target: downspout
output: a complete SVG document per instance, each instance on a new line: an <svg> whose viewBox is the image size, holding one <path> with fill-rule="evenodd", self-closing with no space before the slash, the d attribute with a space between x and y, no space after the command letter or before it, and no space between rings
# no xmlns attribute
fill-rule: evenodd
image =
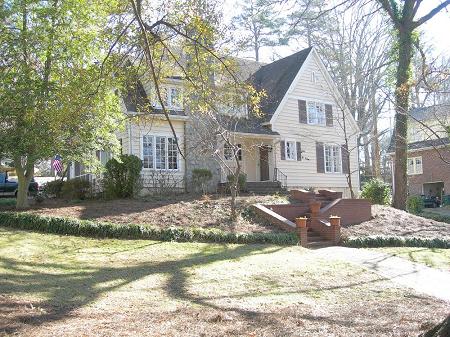
<svg viewBox="0 0 450 337"><path fill-rule="evenodd" d="M133 154L132 151L133 150L132 145L132 132L131 121L128 121L128 137L129 141L128 148L129 153L127 154L131 155Z"/></svg>
<svg viewBox="0 0 450 337"><path fill-rule="evenodd" d="M183 162L184 160L184 190L186 194L188 191L188 186L187 182L188 176L187 171L188 173L188 166L187 168L188 163L187 158L187 122L185 121L183 127L184 125L183 146L184 154L185 154L184 158L182 157Z"/></svg>

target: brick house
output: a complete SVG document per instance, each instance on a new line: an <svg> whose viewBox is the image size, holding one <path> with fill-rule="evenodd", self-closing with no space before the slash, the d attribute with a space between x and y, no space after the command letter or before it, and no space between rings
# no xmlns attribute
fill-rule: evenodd
<svg viewBox="0 0 450 337"><path fill-rule="evenodd" d="M332 79L314 48L308 48L268 64L247 61L242 63L242 77L247 78L258 91L264 90L267 95L260 104L262 116L257 118L247 111L247 106L236 107L233 117L239 116L239 121L233 130L234 144L240 147L239 161L249 184L282 184L289 189L304 187L311 187L341 191L347 197L350 193L346 179L350 173L355 187L359 185L358 154L356 150L359 129L354 118L343 102ZM188 191L192 189L192 171L196 168L207 168L214 174L209 188L214 191L219 184L226 182L229 171L210 154L198 150L196 130L193 126L193 115L182 106L183 78L179 76L169 78L162 84L171 121L177 135L177 142L185 152L184 158L178 153L172 131L163 114L154 94L150 78L139 78L132 91L122 94L123 114L134 117L127 120L125 130L117 133L124 154L134 154L142 159L144 187L150 190L155 183L164 182L170 183L172 187ZM222 145L213 151L221 153L222 160L232 167L233 161L226 146ZM344 155L347 150L342 125L344 120L347 127L348 146L350 157ZM76 177L80 169L75 166L70 170L70 177ZM152 116L150 122L139 122L144 114ZM346 161L350 161L350 171Z"/></svg>
<svg viewBox="0 0 450 337"><path fill-rule="evenodd" d="M450 140L447 132L445 128L448 124L450 120L450 103L420 108L415 108L410 111L411 119L408 132L408 191L410 195L423 195L429 197L437 197L441 200L444 195L450 194ZM392 137L390 146L388 151L394 161L395 156L394 151L394 137Z"/></svg>

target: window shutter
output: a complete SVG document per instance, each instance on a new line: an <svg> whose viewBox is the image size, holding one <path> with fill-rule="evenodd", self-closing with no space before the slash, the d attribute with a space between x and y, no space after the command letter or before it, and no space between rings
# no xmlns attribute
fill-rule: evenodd
<svg viewBox="0 0 450 337"><path fill-rule="evenodd" d="M326 104L325 104L326 122L326 126L333 126L333 112L332 105Z"/></svg>
<svg viewBox="0 0 450 337"><path fill-rule="evenodd" d="M307 124L307 116L306 101L304 100L298 100L299 119L299 122L305 124Z"/></svg>
<svg viewBox="0 0 450 337"><path fill-rule="evenodd" d="M349 174L348 163L349 165L349 159L348 146L345 144L344 143L341 147L342 171L345 174Z"/></svg>
<svg viewBox="0 0 450 337"><path fill-rule="evenodd" d="M300 142L296 142L297 159L297 161L301 161L301 144Z"/></svg>
<svg viewBox="0 0 450 337"><path fill-rule="evenodd" d="M317 173L323 173L325 172L324 163L324 147L323 143L319 142L316 142L316 159L317 169Z"/></svg>
<svg viewBox="0 0 450 337"><path fill-rule="evenodd" d="M280 143L281 159L281 160L285 160L285 141L281 141Z"/></svg>

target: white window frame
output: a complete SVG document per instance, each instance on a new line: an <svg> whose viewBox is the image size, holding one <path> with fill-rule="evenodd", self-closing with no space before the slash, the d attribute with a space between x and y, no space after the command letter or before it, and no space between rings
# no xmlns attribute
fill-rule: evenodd
<svg viewBox="0 0 450 337"><path fill-rule="evenodd" d="M233 148L227 143L225 143L223 149L224 160L229 161L231 161L235 159L234 157ZM242 146L243 145L239 144L234 145L237 146L239 149L237 153L238 159L240 161L242 161L243 155L242 150Z"/></svg>
<svg viewBox="0 0 450 337"><path fill-rule="evenodd" d="M284 148L285 154L285 160L296 161L297 161L297 142L294 140L290 139L286 139L284 140L285 144ZM294 155L292 157L288 156L288 143L292 143L293 150L292 154Z"/></svg>
<svg viewBox="0 0 450 337"><path fill-rule="evenodd" d="M176 149L176 161L177 169L169 168L169 139L175 139L171 136L159 135L152 135L146 134L141 136L141 159L144 164L144 137L150 137L152 146L152 156L151 167L143 167L143 170L156 171L171 171L175 172L180 170L180 160L179 156L178 149ZM164 138L164 151L165 155L164 164L165 168L161 168L157 169L156 166L156 138Z"/></svg>
<svg viewBox="0 0 450 337"><path fill-rule="evenodd" d="M319 101L311 100L307 100L306 102L307 118L307 122L309 125L313 125L326 126L326 118L325 103ZM317 122L311 120L310 117L310 111L309 109L310 105L314 105L314 107L316 110L315 114ZM317 107L320 105L321 109L322 107L323 118L319 119L319 111L317 111Z"/></svg>
<svg viewBox="0 0 450 337"><path fill-rule="evenodd" d="M418 175L423 174L423 161L422 156L417 156L415 157L408 157L407 166L407 174L410 175ZM417 164L417 160L420 160L420 165ZM412 161L412 166L409 165L409 162ZM412 167L412 171L408 168Z"/></svg>
<svg viewBox="0 0 450 337"><path fill-rule="evenodd" d="M324 144L324 172L328 174L342 174L342 149L340 145L332 144ZM330 167L332 169L327 169L327 148L330 148L331 151L334 149L338 149L338 153L337 151L339 157L338 162L338 169L336 169L336 162L335 155L331 152Z"/></svg>
<svg viewBox="0 0 450 337"><path fill-rule="evenodd" d="M165 101L164 103L168 109L175 110L181 110L183 109L182 98L182 91L180 87L179 86L171 85L164 85L160 87L160 89L162 98L166 100ZM172 98L173 90L179 91L178 92L179 104L172 104ZM159 101L155 90L155 100L154 107L159 109L163 109Z"/></svg>

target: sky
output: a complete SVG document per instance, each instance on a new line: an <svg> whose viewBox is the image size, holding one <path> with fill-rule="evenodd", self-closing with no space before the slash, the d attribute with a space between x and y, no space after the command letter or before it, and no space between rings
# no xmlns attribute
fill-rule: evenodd
<svg viewBox="0 0 450 337"><path fill-rule="evenodd" d="M433 52L435 57L442 56L450 56L450 8L441 12L421 27L424 34L424 40L431 45L435 48ZM261 62L270 62L275 58L284 57L289 55L306 47L306 45L290 44L289 46L272 48L270 47L264 47L261 51ZM224 0L224 19L228 23L232 16L237 15L238 3L245 0ZM424 15L441 2L441 0L427 0L422 3L417 17ZM251 58L252 54L251 52L242 56Z"/></svg>
<svg viewBox="0 0 450 337"><path fill-rule="evenodd" d="M432 53L435 58L443 57L450 58L450 6L447 10L442 11L420 27L420 31L423 32L423 42L432 47ZM260 61L265 62L269 62L289 55L295 52L307 47L307 45L294 42L287 46L277 47L263 47L260 51ZM391 108L394 106L389 105L386 111L380 117L378 126L380 130L388 129L392 129L395 111ZM226 22L229 22L233 16L237 14L238 3L246 0L224 0L224 18ZM441 3L441 0L424 0L416 17L417 18L421 17ZM252 58L253 54L252 51L239 56L244 57Z"/></svg>

